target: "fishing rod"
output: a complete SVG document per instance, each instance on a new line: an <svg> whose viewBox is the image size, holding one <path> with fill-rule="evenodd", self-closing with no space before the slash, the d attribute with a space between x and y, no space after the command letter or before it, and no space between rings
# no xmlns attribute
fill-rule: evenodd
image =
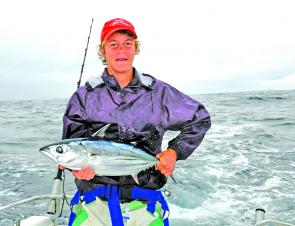
<svg viewBox="0 0 295 226"><path fill-rule="evenodd" d="M51 195L62 195L62 189L64 193L64 185L65 177L64 180L62 179L63 171L60 167L58 167L56 176L54 179ZM90 29L84 56L83 62L81 67L81 71L79 79L77 83L77 89L80 87L84 66L88 48L89 42L90 37L94 18L92 18ZM49 204L48 207L47 213L50 214L56 214L60 206L60 200L52 199ZM63 208L65 198L65 194L64 194L63 199L62 208ZM63 181L63 186L62 184ZM62 214L62 209L61 211Z"/></svg>
<svg viewBox="0 0 295 226"><path fill-rule="evenodd" d="M91 33L93 23L94 19L93 17L92 20L91 24L88 38L87 43L85 50L85 52L83 62L81 68L80 76L78 81L77 84L77 90L80 86L80 85L82 77L84 66L87 53L89 41Z"/></svg>

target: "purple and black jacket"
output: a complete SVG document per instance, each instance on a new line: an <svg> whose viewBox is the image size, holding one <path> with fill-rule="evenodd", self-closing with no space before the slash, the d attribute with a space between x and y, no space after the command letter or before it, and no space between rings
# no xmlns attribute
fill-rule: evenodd
<svg viewBox="0 0 295 226"><path fill-rule="evenodd" d="M89 136L106 124L111 124L110 128L106 131L109 138L135 142L155 155L160 152L164 133L168 130L177 131L181 132L176 137L169 141L168 146L174 149L177 153L177 159L180 160L186 159L200 144L211 125L210 115L201 103L184 94L168 84L156 79L150 75L139 73L134 67L133 71L134 77L130 84L126 87L121 89L115 77L108 75L106 68L101 77L96 77L87 81L86 85L79 88L71 97L64 116L63 139ZM130 186L136 186L135 182L131 176L109 177L96 176L92 181L76 180L77 187L81 190L86 191L90 190L96 187L100 184L114 184ZM167 178L154 168L151 168L138 174L139 186L144 188L157 189L161 188L166 182Z"/></svg>

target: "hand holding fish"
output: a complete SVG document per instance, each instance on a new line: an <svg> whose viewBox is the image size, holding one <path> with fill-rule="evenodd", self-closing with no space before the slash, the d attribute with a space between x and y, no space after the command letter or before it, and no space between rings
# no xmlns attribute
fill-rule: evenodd
<svg viewBox="0 0 295 226"><path fill-rule="evenodd" d="M156 156L160 161L160 162L156 164L156 169L157 169L163 174L168 177L172 175L175 168L177 158L177 154L176 151L171 148L168 148L168 149L156 155L158 156Z"/></svg>
<svg viewBox="0 0 295 226"><path fill-rule="evenodd" d="M72 172L72 174L75 178L83 180L89 180L93 179L96 174L94 170L91 167L87 166L85 167L84 167L79 170L71 170ZM63 170L68 168L61 165L59 165L59 169Z"/></svg>
<svg viewBox="0 0 295 226"><path fill-rule="evenodd" d="M82 170L72 170L72 174L75 178L83 180L89 180L93 179L96 174L94 170L91 167L87 166L82 168L80 169Z"/></svg>

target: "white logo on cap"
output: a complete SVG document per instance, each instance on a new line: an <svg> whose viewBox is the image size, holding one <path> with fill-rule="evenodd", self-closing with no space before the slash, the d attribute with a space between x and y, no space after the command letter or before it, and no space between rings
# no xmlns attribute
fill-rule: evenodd
<svg viewBox="0 0 295 226"><path fill-rule="evenodd" d="M118 24L122 24L127 26L130 27L130 24L127 23L123 20L120 19L116 20L110 24L110 26L114 26Z"/></svg>

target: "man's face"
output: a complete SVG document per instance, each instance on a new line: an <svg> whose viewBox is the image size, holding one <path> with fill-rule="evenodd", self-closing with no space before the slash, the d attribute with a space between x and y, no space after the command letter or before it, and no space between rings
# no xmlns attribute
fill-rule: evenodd
<svg viewBox="0 0 295 226"><path fill-rule="evenodd" d="M110 36L106 42L105 47L105 56L107 63L108 70L109 74L124 73L129 71L132 70L134 57L136 53L135 43L134 39L127 35L126 34L114 33L114 34Z"/></svg>

